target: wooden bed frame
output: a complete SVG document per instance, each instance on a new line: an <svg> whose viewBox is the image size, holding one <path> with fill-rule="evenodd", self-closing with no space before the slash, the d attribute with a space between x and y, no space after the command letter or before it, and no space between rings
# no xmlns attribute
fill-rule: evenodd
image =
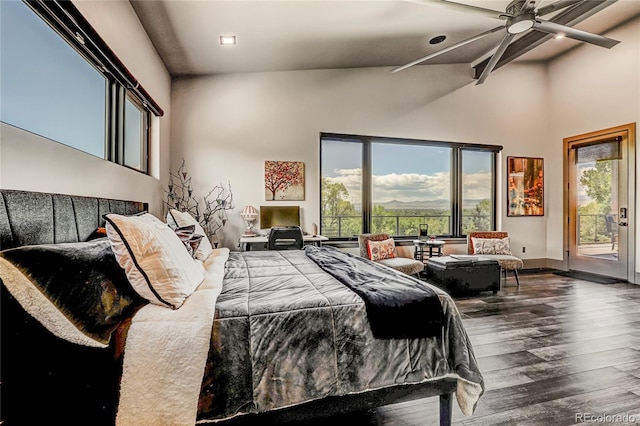
<svg viewBox="0 0 640 426"><path fill-rule="evenodd" d="M115 354L115 348L99 349L72 345L54 336L39 323L23 311L2 285L2 399L3 407L1 420L7 424L22 423L24 419L45 421L57 418L65 418L65 424L114 424L119 382L112 380L121 370L121 360ZM0 246L2 250L20 246L85 241L97 227L105 226L102 215L106 213L132 214L149 209L147 203L90 197L0 189ZM291 407L258 414L251 414L214 422L221 424L238 421L279 423L296 422L321 418L343 413L372 410L380 406L411 400L436 396L440 397L440 426L451 425L453 393L456 388L456 378L446 378L418 384L400 385L343 396L325 398ZM94 371L97 364L106 371Z"/></svg>

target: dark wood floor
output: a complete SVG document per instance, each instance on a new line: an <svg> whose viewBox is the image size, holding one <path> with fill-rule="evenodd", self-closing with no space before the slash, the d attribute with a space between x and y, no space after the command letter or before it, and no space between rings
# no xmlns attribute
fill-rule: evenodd
<svg viewBox="0 0 640 426"><path fill-rule="evenodd" d="M622 415L635 416L635 424L640 425L640 286L625 283L601 284L544 273L521 276L519 289L511 276L497 295L490 294L456 300L486 383L486 392L480 399L475 415L468 417L463 415L454 400L453 424L469 426L486 425L542 425L547 426L580 424L577 413L589 413L593 415ZM354 423L392 425L438 425L438 399L432 398L383 407L368 418ZM626 424L621 421L596 424Z"/></svg>

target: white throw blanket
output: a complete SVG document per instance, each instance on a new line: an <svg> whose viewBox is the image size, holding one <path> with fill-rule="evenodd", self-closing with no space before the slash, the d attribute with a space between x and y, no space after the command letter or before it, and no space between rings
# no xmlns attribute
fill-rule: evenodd
<svg viewBox="0 0 640 426"><path fill-rule="evenodd" d="M173 425L195 425L199 395L209 348L216 301L221 291L225 263L229 255L229 249L221 248L214 251L203 264L205 278L203 282L178 310L173 310L153 304L146 305L135 314L127 336L123 362L123 375L121 381L119 406L116 421L116 426Z"/></svg>

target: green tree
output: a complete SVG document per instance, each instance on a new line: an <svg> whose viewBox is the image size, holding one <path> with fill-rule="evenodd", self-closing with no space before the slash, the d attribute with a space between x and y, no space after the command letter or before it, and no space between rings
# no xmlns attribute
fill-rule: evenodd
<svg viewBox="0 0 640 426"><path fill-rule="evenodd" d="M484 199L477 203L475 207L465 210L463 214L463 233L467 234L472 231L487 231L491 230L491 214L492 208L490 199Z"/></svg>
<svg viewBox="0 0 640 426"><path fill-rule="evenodd" d="M605 221L602 215L602 206L598 201L593 201L586 205L578 207L578 216L577 216L579 235L579 244L592 243L606 241L610 238L607 231Z"/></svg>
<svg viewBox="0 0 640 426"><path fill-rule="evenodd" d="M371 229L373 233L385 233L391 235L396 235L396 219L395 214L391 211L387 211L385 207L381 205L374 205L373 208L371 222Z"/></svg>
<svg viewBox="0 0 640 426"><path fill-rule="evenodd" d="M322 178L321 187L321 199L322 233L327 236L337 236L352 235L361 231L357 224L362 221L359 219L355 220L351 218L343 219L339 230L339 222L341 216L353 216L357 214L352 203L348 201L349 193L344 184L337 182L331 182L326 178Z"/></svg>
<svg viewBox="0 0 640 426"><path fill-rule="evenodd" d="M612 161L597 161L594 168L585 171L580 178L580 184L584 187L587 194L590 198L598 203L600 209L600 213L605 214L609 213L611 208L612 182Z"/></svg>

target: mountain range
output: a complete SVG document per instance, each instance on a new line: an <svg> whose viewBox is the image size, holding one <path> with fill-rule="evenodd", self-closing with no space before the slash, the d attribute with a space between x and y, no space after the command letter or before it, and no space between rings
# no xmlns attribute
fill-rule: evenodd
<svg viewBox="0 0 640 426"><path fill-rule="evenodd" d="M406 201L392 200L385 202L374 202L374 205L378 205L382 206L387 210L409 210L432 209L449 209L451 205L450 199L436 199L434 200ZM463 202L465 208L475 207L482 199L465 199ZM360 203L353 205L358 212L360 210Z"/></svg>

